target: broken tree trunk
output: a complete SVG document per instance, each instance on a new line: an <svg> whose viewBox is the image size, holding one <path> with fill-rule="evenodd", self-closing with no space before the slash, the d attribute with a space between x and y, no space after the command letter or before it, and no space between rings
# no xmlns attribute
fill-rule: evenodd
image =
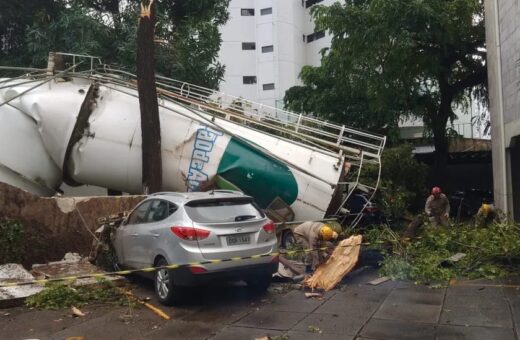
<svg viewBox="0 0 520 340"><path fill-rule="evenodd" d="M326 291L332 290L341 279L353 269L357 262L359 255L362 238L361 234L349 238L340 242L328 260L317 268L313 276L305 280L305 284L312 289L317 288L323 289Z"/></svg>
<svg viewBox="0 0 520 340"><path fill-rule="evenodd" d="M155 1L151 0L148 5L141 5L141 13L139 21L137 36L137 68L138 88L141 117L142 141L142 178L143 192L146 194L160 191L162 187L162 173L161 140L160 125L155 77L154 40L155 16Z"/></svg>

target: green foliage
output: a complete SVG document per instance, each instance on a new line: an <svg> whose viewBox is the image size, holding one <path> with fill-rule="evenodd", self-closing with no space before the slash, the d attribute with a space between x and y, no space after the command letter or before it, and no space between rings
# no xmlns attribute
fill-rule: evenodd
<svg viewBox="0 0 520 340"><path fill-rule="evenodd" d="M377 199L386 216L395 219L400 219L412 203L418 200L423 200L425 191L427 174L427 166L417 161L414 157L412 152L413 148L408 144L403 144L393 148L385 149L382 156L382 165L381 174L380 193ZM372 166L364 174L363 183L372 183L377 176L378 167Z"/></svg>
<svg viewBox="0 0 520 340"><path fill-rule="evenodd" d="M129 2L121 0L78 0L66 1L38 0L27 6L15 2L0 6L0 40L5 41L0 48L0 64L45 67L49 50L100 56L104 62L118 65L135 72L136 47L138 17L140 12L139 2L135 1ZM224 24L228 19L227 7L230 0L187 0L175 1L161 0L157 5L156 48L156 69L159 74L216 89L224 73L224 66L218 63L217 57L221 41L219 26Z"/></svg>
<svg viewBox="0 0 520 340"><path fill-rule="evenodd" d="M302 69L300 77L304 85L291 88L286 93L284 100L287 108L316 114L343 124L385 132L395 136L399 120L405 117L420 117L433 130L436 151L447 152L446 129L447 122L455 118L454 105L466 106L470 91L485 103L486 85L484 8L482 0L438 0L422 1L400 0L361 0L335 3L330 6L316 6L312 11L316 24L316 30L326 30L333 36L331 48L322 51L322 62L320 67L307 66Z"/></svg>
<svg viewBox="0 0 520 340"><path fill-rule="evenodd" d="M408 279L421 282L444 281L457 277L482 278L493 278L505 275L516 270L520 260L520 226L511 222L496 222L485 228L480 228L467 224L454 225L449 228L433 228L426 225L420 239L414 240L407 245L402 243L396 233L384 226L370 231L365 238L372 242L387 255L382 263L381 274L398 279ZM455 253L466 253L465 257L458 261L446 266L440 264Z"/></svg>
<svg viewBox="0 0 520 340"><path fill-rule="evenodd" d="M46 309L56 309L74 306L79 307L89 303L116 303L124 305L133 306L133 302L124 294L118 289L114 285L111 281L101 278L95 285L89 286L81 286L75 287L70 283L51 283L47 284L45 289L38 293L26 299L26 306Z"/></svg>
<svg viewBox="0 0 520 340"><path fill-rule="evenodd" d="M73 7L61 9L54 18L45 15L37 16L32 26L27 29L26 34L26 40L28 53L32 56L32 65L45 65L48 57L49 51L73 51L78 54L89 54L103 57L107 55L106 51L110 49L109 42L109 31L102 22L101 16L96 13L91 13L85 8L74 6Z"/></svg>
<svg viewBox="0 0 520 340"><path fill-rule="evenodd" d="M16 220L5 219L0 221L0 263L21 262L21 260L25 251L26 243L26 234L24 226L20 221Z"/></svg>
<svg viewBox="0 0 520 340"><path fill-rule="evenodd" d="M52 16L58 4L53 0L35 0L31 1L0 1L0 40L2 43L0 46L0 65L14 65L16 66L29 64L33 60L28 53L25 38L25 34L27 27L32 25L34 19L38 16Z"/></svg>
<svg viewBox="0 0 520 340"><path fill-rule="evenodd" d="M44 238L37 230L34 225L25 225L22 221L4 218L0 218L0 264L5 263L20 263L25 266L29 266L34 262L30 262L34 259L41 256L45 256L47 249L46 250L47 245Z"/></svg>
<svg viewBox="0 0 520 340"><path fill-rule="evenodd" d="M78 290L66 284L61 283L59 284L48 284L45 289L37 294L31 296L26 299L26 305L30 307L34 307L46 309L55 309L74 306L80 306L85 303L83 298L78 291Z"/></svg>

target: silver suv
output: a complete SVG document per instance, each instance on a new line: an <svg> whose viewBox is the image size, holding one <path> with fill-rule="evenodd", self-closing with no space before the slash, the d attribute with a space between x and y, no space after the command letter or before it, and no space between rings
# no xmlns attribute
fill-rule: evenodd
<svg viewBox="0 0 520 340"><path fill-rule="evenodd" d="M217 260L238 258L269 254L277 250L275 226L249 196L233 191L216 190L208 192L176 193L168 192L153 194L138 204L116 232L114 243L119 265L126 268L134 269L175 264L194 264L174 269L160 269L155 272L155 290L160 303L171 304L179 299L182 287L212 283L215 279L228 281L243 280L252 288L258 291L264 291L269 287L272 274L277 271L278 261L277 256L266 256L221 262Z"/></svg>

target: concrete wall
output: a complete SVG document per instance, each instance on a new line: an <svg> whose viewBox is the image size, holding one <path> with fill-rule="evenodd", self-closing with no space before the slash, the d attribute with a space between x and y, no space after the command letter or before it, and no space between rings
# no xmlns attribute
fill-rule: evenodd
<svg viewBox="0 0 520 340"><path fill-rule="evenodd" d="M518 192L513 193L513 174L520 172L517 160L517 152L511 150L511 141L516 136L520 136L520 8L520 3L516 0L485 0L486 18L486 31L489 93L490 97L490 108L492 127L491 131L492 139L494 186L495 203L498 207L507 212L518 216L518 211L513 211L513 207L520 211L520 197Z"/></svg>
<svg viewBox="0 0 520 340"><path fill-rule="evenodd" d="M12 219L21 221L24 226L24 232L28 238L24 254L21 263L28 266L34 263L42 263L53 260L59 260L68 252L77 252L83 255L88 255L91 247L93 238L89 230L93 232L98 228L97 219L102 217L133 209L145 196L93 197L61 197L41 198L27 192L0 182L0 219Z"/></svg>

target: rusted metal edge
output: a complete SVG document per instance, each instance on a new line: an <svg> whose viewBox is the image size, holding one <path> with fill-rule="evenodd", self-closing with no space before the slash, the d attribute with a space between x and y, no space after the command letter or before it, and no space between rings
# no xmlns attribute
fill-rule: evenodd
<svg viewBox="0 0 520 340"><path fill-rule="evenodd" d="M74 128L69 139L63 163L63 170L62 175L65 183L71 186L79 186L83 184L75 181L70 175L70 171L68 163L71 154L74 146L83 138L85 130L89 128L89 119L95 107L95 100L97 99L99 90L99 84L95 81L89 88L79 111Z"/></svg>

